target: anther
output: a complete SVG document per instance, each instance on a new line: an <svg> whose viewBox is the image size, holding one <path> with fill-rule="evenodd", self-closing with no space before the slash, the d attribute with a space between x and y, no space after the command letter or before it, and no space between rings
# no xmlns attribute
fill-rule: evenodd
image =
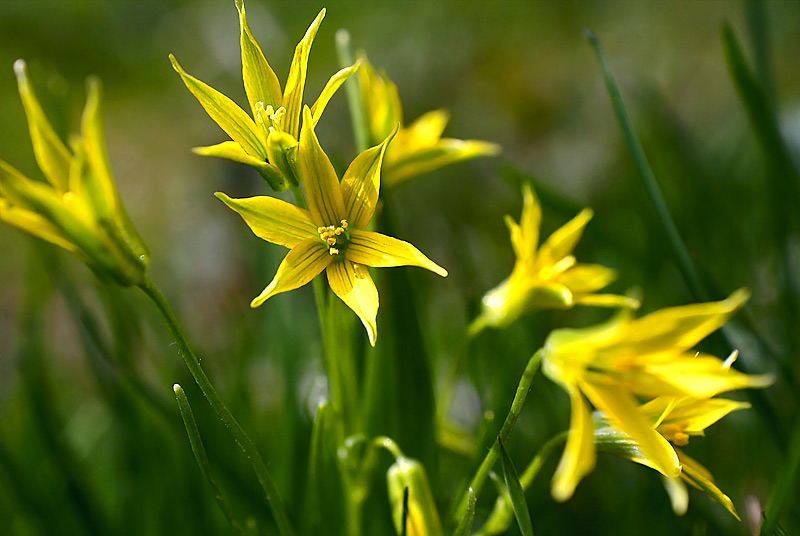
<svg viewBox="0 0 800 536"><path fill-rule="evenodd" d="M328 245L332 246L336 244L336 238L330 237L326 239L326 241L328 244Z"/></svg>
<svg viewBox="0 0 800 536"><path fill-rule="evenodd" d="M329 250L329 254L332 255L338 255L339 251L338 249L331 247Z"/></svg>

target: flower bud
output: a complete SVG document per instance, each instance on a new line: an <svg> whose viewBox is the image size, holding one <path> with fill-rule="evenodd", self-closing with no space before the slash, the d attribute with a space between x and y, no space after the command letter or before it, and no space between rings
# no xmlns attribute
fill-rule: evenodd
<svg viewBox="0 0 800 536"><path fill-rule="evenodd" d="M387 472L387 487L395 525L398 534L403 534L404 493L408 489L406 528L405 535L410 536L442 536L442 528L438 514L423 466L416 460L400 456Z"/></svg>

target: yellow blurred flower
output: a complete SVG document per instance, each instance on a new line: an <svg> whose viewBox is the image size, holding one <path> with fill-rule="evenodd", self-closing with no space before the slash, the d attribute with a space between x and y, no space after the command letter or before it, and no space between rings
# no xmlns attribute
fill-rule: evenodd
<svg viewBox="0 0 800 536"><path fill-rule="evenodd" d="M593 293L609 284L616 278L616 271L601 265L578 263L572 252L593 214L590 209L585 209L569 222L555 232L539 247L539 235L541 219L541 207L531 187L525 183L523 187L523 207L520 222L516 222L508 215L505 220L510 232L512 246L516 256L516 261L510 277L483 296L481 312L470 328L473 333L487 326L499 328L506 327L523 314L531 310L551 308L569 308L577 304L613 307L638 307L638 301L629 297L609 294Z"/></svg>
<svg viewBox="0 0 800 536"><path fill-rule="evenodd" d="M242 75L251 115L246 112L228 97L185 72L174 57L169 54L173 67L209 115L233 139L213 146L193 149L197 154L220 157L246 164L256 169L275 191L285 190L288 186L297 184L296 153L308 59L312 43L326 11L321 10L296 48L283 93L277 77L265 58L247 23L243 0L237 0L236 5L239 12L242 61ZM314 125L318 121L331 97L346 79L359 68L357 63L338 72L331 77L311 109Z"/></svg>
<svg viewBox="0 0 800 536"><path fill-rule="evenodd" d="M256 235L267 241L290 248L273 280L250 305L256 308L273 295L302 287L325 269L331 290L359 316L368 333L371 345L375 344L377 334L376 317L378 306L378 293L366 267L420 266L443 276L448 275L445 270L430 260L411 244L365 229L372 217L378 200L381 164L390 136L377 146L364 151L351 163L340 182L329 159L322 149L315 134L311 111L305 107L298 152L300 179L308 206L307 210L274 198L263 196L244 199L232 199L219 192L216 196L241 215Z"/></svg>
<svg viewBox="0 0 800 536"><path fill-rule="evenodd" d="M690 436L704 436L704 430L731 412L751 407L747 403L719 398L696 398L688 397L680 399L669 396L663 396L654 399L640 406L640 410L652 424L658 433L677 447L688 445ZM679 449L675 449L681 468L679 478L664 478L665 486L670 496L674 511L679 515L685 514L688 506L688 494L685 483L706 493L730 512L736 519L740 519L731 499L718 488L710 472L702 465L688 456ZM598 450L618 455L652 468L657 469L647 457L643 455L636 442L623 432L609 425L606 420L601 417L596 419L598 424L594 435ZM737 355L735 351L731 357L722 364L722 368L728 368Z"/></svg>
<svg viewBox="0 0 800 536"><path fill-rule="evenodd" d="M61 247L80 259L101 276L126 286L144 282L149 255L146 248L124 209L111 177L102 130L100 81L94 78L87 80L87 100L81 123L81 135L73 138L69 148L58 137L46 117L30 85L25 62L19 59L14 65L21 99L27 116L35 158L47 182L33 181L5 162L0 160L0 220Z"/></svg>
<svg viewBox="0 0 800 536"><path fill-rule="evenodd" d="M639 398L649 400L669 397L678 400L707 400L722 392L743 388L765 387L773 381L769 375L747 375L734 370L719 358L690 350L693 346L725 323L748 300L749 292L741 288L723 301L667 308L633 320L630 310L623 310L607 323L584 329L563 329L552 332L544 345L543 372L568 392L571 403L571 422L567 444L552 481L552 495L559 501L570 498L579 481L595 466L595 428L586 398L599 410L613 427L627 435L636 445L647 465L673 480L681 475L681 460L667 439L680 443L735 407L731 406L714 407L718 402L683 403L672 406L673 418L655 420L640 407Z"/></svg>
<svg viewBox="0 0 800 536"><path fill-rule="evenodd" d="M445 110L437 110L426 113L406 127L403 122L402 107L395 84L383 73L378 74L366 58L361 58L362 65L358 75L363 103L365 108L370 133L371 143L378 143L391 133L399 123L401 126L386 152L383 174L384 186L392 187L408 178L440 168L449 164L482 156L497 155L501 151L498 145L484 141L451 139L441 137L449 118Z"/></svg>

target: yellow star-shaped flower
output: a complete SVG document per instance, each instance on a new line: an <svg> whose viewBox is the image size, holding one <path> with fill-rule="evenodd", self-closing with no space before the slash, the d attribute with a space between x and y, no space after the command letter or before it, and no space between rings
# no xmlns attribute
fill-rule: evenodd
<svg viewBox="0 0 800 536"><path fill-rule="evenodd" d="M511 241L516 257L516 262L509 277L483 297L481 312L470 328L473 333L487 326L499 328L506 327L526 312L538 309L556 308L565 309L578 304L600 306L637 308L639 304L637 300L624 296L609 294L596 294L595 292L611 283L616 277L616 271L601 265L578 263L572 252L593 214L590 209L584 209L577 216L553 233L542 245L538 245L541 220L541 207L531 187L527 183L523 187L523 208L519 224L508 215L505 220L511 236Z"/></svg>
<svg viewBox="0 0 800 536"><path fill-rule="evenodd" d="M568 392L571 403L571 422L567 444L553 479L552 494L558 500L568 499L583 476L593 469L595 461L595 428L585 397L599 410L613 427L630 437L650 466L669 478L678 478L682 472L680 458L667 439L682 443L709 423L710 417L734 408L706 406L691 422L689 410L699 410L688 405L682 408L687 414L676 413L676 418L683 418L684 428L677 427L677 422L663 421L654 426L652 417L640 408L639 399L651 400L659 397L704 400L723 392L743 388L765 387L773 382L770 375L748 375L729 368L730 361L724 362L717 357L690 350L693 346L725 323L748 299L749 291L741 288L723 301L673 307L654 312L639 319L632 319L629 310L621 312L608 322L599 326L581 329L560 329L551 333L544 345L543 372Z"/></svg>
<svg viewBox="0 0 800 536"><path fill-rule="evenodd" d="M391 136L381 144L358 155L349 166L340 182L329 159L322 149L314 131L313 117L309 108L305 106L297 156L301 183L308 206L307 210L271 197L262 196L244 199L232 199L221 193L216 196L239 213L255 234L264 240L290 248L271 283L252 301L251 306L256 308L273 295L302 287L325 269L331 290L359 316L369 335L370 343L374 346L377 334L376 318L378 306L378 293L366 267L420 266L443 276L448 275L445 270L430 260L415 247L409 243L365 229L372 217L378 200L381 163Z"/></svg>
<svg viewBox="0 0 800 536"><path fill-rule="evenodd" d="M239 12L242 62L242 76L252 116L246 112L228 97L185 72L174 57L170 56L173 67L209 115L233 139L213 146L196 148L195 153L208 156L216 156L246 164L256 169L275 191L284 191L290 184L297 185L295 157L308 60L312 43L325 13L325 9L321 10L296 48L285 87L282 93L279 80L265 58L248 25L243 0L239 0L235 3ZM314 123L318 121L326 105L344 81L358 69L358 63L339 71L331 77L311 109Z"/></svg>

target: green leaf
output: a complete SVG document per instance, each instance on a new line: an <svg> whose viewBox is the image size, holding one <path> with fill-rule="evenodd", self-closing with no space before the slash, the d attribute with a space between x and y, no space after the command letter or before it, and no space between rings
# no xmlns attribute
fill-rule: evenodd
<svg viewBox="0 0 800 536"><path fill-rule="evenodd" d="M452 536L468 536L474 519L476 503L477 498L471 486L468 490L468 496L465 513L459 522Z"/></svg>
<svg viewBox="0 0 800 536"><path fill-rule="evenodd" d="M509 493L511 504L521 532L523 536L533 536L533 531L529 511L517 473L499 435L498 440L505 483Z"/></svg>

